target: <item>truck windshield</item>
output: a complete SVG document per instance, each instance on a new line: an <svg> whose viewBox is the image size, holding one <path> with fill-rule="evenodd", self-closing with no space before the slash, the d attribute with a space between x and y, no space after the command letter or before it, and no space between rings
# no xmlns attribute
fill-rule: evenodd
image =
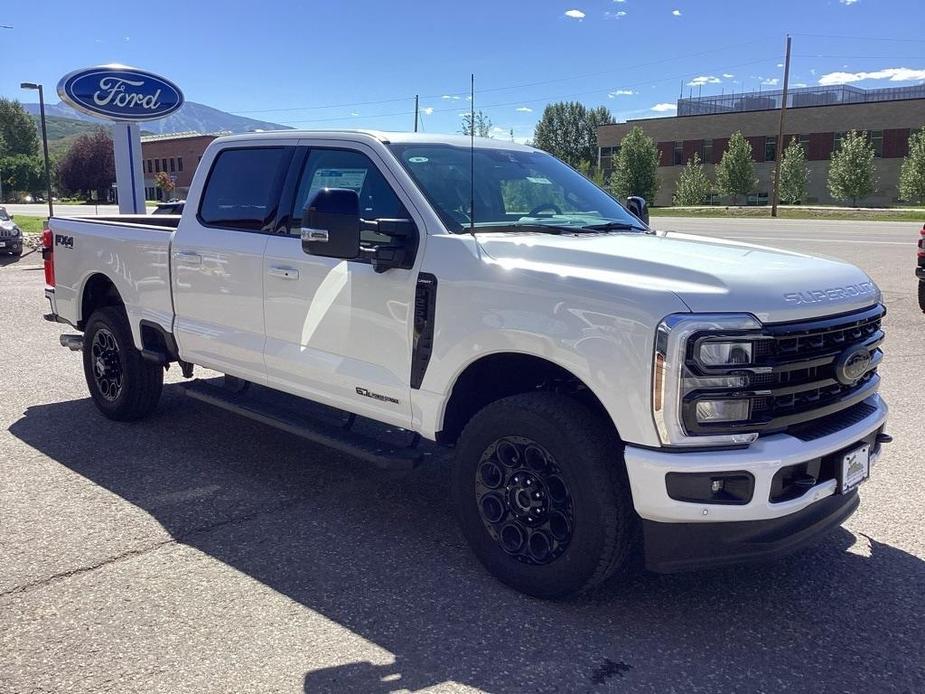
<svg viewBox="0 0 925 694"><path fill-rule="evenodd" d="M474 154L474 192L470 187L470 148L441 144L393 144L392 150L426 196L451 232L464 232L470 229L470 190L474 193L474 227L480 231L505 230L522 226L535 228L539 225L579 231L646 230L645 225L614 199L583 176L551 155L538 151L476 147Z"/></svg>

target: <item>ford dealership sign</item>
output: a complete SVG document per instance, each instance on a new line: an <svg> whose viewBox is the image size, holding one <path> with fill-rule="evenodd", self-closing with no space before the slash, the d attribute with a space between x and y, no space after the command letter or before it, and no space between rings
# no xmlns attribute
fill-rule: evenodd
<svg viewBox="0 0 925 694"><path fill-rule="evenodd" d="M62 78L58 85L57 91L61 98L76 109L86 114L116 121L144 121L164 118L177 110L183 105L183 94L176 85L162 77L146 71L121 65L106 65L74 71Z"/></svg>

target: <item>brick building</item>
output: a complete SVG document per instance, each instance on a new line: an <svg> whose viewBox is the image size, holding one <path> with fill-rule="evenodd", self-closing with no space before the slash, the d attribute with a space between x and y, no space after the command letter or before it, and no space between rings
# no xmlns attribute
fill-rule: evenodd
<svg viewBox="0 0 925 694"><path fill-rule="evenodd" d="M185 132L169 134L145 136L141 137L142 149L142 161L144 177L145 198L149 200L163 200L163 192L155 186L155 175L163 170L174 178L175 187L169 197L183 200L188 192L195 171L205 149L215 138L230 133L226 132L212 133Z"/></svg>
<svg viewBox="0 0 925 694"><path fill-rule="evenodd" d="M784 130L784 146L794 137L798 137L806 150L808 174L806 203L834 204L827 191L827 174L832 153L839 146L844 133L852 129L867 132L876 152L875 168L877 181L875 193L861 202L866 205L890 205L898 202L898 180L902 158L908 153L908 139L911 131L925 126L925 88L924 84L910 87L870 90L847 86L801 88L789 91ZM678 177L685 164L696 152L705 164L706 173L713 181L713 168L721 159L731 134L739 130L750 141L759 184L755 195L750 196L749 204L763 204L767 202L772 183L782 91L679 99L677 116L636 120L599 127L598 132L599 164L608 175L621 140L632 127L639 126L656 141L659 150L661 186L654 204L670 205Z"/></svg>

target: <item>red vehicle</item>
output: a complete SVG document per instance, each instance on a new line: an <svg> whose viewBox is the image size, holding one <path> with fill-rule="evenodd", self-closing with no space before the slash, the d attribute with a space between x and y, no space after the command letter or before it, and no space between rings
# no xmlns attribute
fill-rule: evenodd
<svg viewBox="0 0 925 694"><path fill-rule="evenodd" d="M923 225L918 242L916 276L918 279L918 302L921 310L925 313L925 225Z"/></svg>

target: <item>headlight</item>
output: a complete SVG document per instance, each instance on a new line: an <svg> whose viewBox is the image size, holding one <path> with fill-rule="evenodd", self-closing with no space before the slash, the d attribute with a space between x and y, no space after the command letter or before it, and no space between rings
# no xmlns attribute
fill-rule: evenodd
<svg viewBox="0 0 925 694"><path fill-rule="evenodd" d="M696 429L702 424L709 430L710 425L746 423L751 415L751 400L743 398L735 399L735 391L748 386L748 376L734 373L735 366L752 363L761 346L761 323L753 316L746 314L678 314L667 317L657 329L653 375L652 409L655 422L662 444L672 446L708 446L749 444L757 438L758 433L745 431L726 433L688 432L685 419ZM698 366L692 371L688 361Z"/></svg>
<svg viewBox="0 0 925 694"><path fill-rule="evenodd" d="M18 226L14 226L12 230L12 234L15 238L15 236L19 236L21 234L21 230Z"/></svg>

